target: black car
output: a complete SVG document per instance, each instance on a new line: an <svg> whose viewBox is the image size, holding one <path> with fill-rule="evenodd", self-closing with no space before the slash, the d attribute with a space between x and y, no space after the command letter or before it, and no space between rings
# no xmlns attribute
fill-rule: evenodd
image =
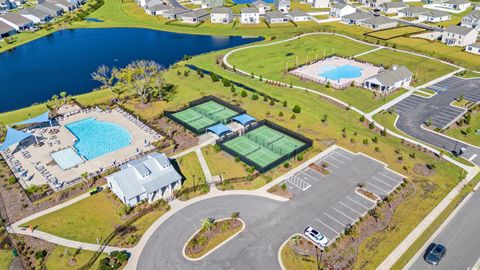
<svg viewBox="0 0 480 270"><path fill-rule="evenodd" d="M438 265L443 257L444 257L446 253L446 249L443 245L437 244L432 243L427 250L424 257L425 261L430 264L434 265Z"/></svg>

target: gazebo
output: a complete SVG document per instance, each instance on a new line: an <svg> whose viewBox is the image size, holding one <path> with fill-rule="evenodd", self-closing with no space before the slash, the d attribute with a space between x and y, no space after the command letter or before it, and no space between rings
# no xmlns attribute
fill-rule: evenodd
<svg viewBox="0 0 480 270"><path fill-rule="evenodd" d="M208 131L215 133L216 135L220 137L227 134L227 133L231 132L230 128L221 123L220 123L213 126L208 127L207 130Z"/></svg>

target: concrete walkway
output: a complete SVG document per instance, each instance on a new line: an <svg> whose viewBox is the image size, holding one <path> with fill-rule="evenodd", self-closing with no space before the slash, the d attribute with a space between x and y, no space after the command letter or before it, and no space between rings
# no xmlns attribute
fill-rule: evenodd
<svg viewBox="0 0 480 270"><path fill-rule="evenodd" d="M361 56L377 51L382 49L384 48L379 47L359 54L353 56L353 58L361 57Z"/></svg>
<svg viewBox="0 0 480 270"><path fill-rule="evenodd" d="M211 174L210 170L202 152L201 149L196 149L195 152L196 154L206 179L206 183L211 184L213 184L213 178Z"/></svg>

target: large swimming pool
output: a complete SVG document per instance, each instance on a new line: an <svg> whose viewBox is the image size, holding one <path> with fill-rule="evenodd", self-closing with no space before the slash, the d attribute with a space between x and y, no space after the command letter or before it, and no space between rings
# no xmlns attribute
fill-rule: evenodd
<svg viewBox="0 0 480 270"><path fill-rule="evenodd" d="M91 160L127 146L131 143L131 137L128 131L119 125L109 122L103 121L99 121L94 118L87 118L76 122L68 124L65 127L78 139L73 146L81 156L87 160Z"/></svg>
<svg viewBox="0 0 480 270"><path fill-rule="evenodd" d="M360 67L355 66L351 65L343 65L339 66L328 66L322 67L321 73L319 75L328 79L334 80L347 79L357 78L361 76L362 75L361 71L364 70Z"/></svg>

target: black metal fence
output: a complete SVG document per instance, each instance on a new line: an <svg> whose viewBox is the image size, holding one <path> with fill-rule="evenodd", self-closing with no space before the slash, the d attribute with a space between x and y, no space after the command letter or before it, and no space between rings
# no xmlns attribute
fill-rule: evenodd
<svg viewBox="0 0 480 270"><path fill-rule="evenodd" d="M188 105L176 111L164 111L164 115L183 126L194 133L198 135L202 134L206 132L206 128L196 128L184 121L175 116L174 114L181 111L191 108L209 101L213 101L240 114L245 113L245 110L237 106L231 104L219 98L209 95L211 96L206 96L196 100L189 102ZM221 122L224 123L229 123L236 115L229 118L219 121L215 122L212 126Z"/></svg>
<svg viewBox="0 0 480 270"><path fill-rule="evenodd" d="M267 120L262 120L252 124L245 128L243 133L245 134L262 126L266 126L280 132L304 143L301 147L297 148L292 151L280 156L277 160L265 166L263 166L248 158L240 154L234 150L226 146L225 143L234 139L240 136L240 133L231 133L224 136L217 140L217 144L226 152L233 156L237 157L243 162L247 164L255 167L258 172L264 173L283 163L291 158L308 149L313 146L313 141L309 138L278 125Z"/></svg>

